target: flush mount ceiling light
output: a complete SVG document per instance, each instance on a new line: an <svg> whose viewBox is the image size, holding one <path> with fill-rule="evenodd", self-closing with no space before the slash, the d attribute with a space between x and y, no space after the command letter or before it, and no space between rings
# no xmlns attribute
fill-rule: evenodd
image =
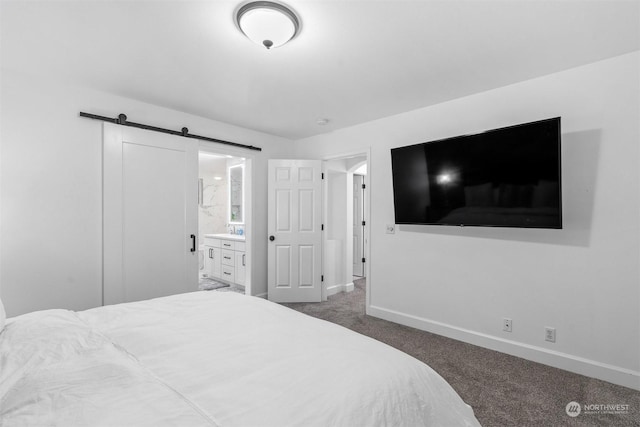
<svg viewBox="0 0 640 427"><path fill-rule="evenodd" d="M297 35L300 29L300 23L298 18L292 10L281 4L268 1L254 1L246 4L239 9L236 15L236 19L238 26L245 35L252 41L269 49L275 48L281 46L286 43Z"/></svg>

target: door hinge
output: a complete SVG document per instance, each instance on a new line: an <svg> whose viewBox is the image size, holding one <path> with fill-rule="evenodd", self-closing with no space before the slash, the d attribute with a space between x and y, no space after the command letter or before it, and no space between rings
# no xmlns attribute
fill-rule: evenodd
<svg viewBox="0 0 640 427"><path fill-rule="evenodd" d="M324 280L324 276L322 274L321 276L321 282L325 281Z"/></svg>
<svg viewBox="0 0 640 427"><path fill-rule="evenodd" d="M364 226L366 225L366 222L364 221L363 220L361 225Z"/></svg>
<svg viewBox="0 0 640 427"><path fill-rule="evenodd" d="M364 258L362 258L362 263L365 263L366 261L366 259Z"/></svg>
<svg viewBox="0 0 640 427"><path fill-rule="evenodd" d="M321 231L325 230L324 229L324 224L321 224Z"/></svg>
<svg viewBox="0 0 640 427"><path fill-rule="evenodd" d="M324 179L324 173L321 173L321 179Z"/></svg>
<svg viewBox="0 0 640 427"><path fill-rule="evenodd" d="M366 187L366 185L364 184L362 184L362 189L365 189Z"/></svg>

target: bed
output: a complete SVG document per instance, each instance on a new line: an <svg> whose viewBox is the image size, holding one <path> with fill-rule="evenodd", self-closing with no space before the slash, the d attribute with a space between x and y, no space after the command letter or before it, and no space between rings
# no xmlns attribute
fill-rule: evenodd
<svg viewBox="0 0 640 427"><path fill-rule="evenodd" d="M150 300L102 307L79 312L64 310L45 310L9 318L0 333L0 426L7 426L321 426L478 426L473 412L442 377L425 364L387 345L334 324L314 318L265 300L229 292L194 292Z"/></svg>

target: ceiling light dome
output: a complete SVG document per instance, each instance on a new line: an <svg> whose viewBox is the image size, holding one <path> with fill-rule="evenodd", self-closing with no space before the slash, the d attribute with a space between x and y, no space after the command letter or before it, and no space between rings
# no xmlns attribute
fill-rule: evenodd
<svg viewBox="0 0 640 427"><path fill-rule="evenodd" d="M237 24L243 33L252 41L269 49L275 48L281 46L286 43L297 35L300 29L299 19L292 10L281 4L269 1L254 1L246 4L239 9L236 15Z"/></svg>

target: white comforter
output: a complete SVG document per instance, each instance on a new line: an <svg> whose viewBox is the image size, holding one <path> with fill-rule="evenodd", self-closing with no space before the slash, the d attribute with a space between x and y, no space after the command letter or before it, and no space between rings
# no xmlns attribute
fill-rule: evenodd
<svg viewBox="0 0 640 427"><path fill-rule="evenodd" d="M140 302L103 307L77 313L61 310L47 310L10 319L0 337L0 426L27 425L198 426L203 425L236 426L463 426L478 425L471 409L440 376L425 364L393 348L344 328L260 299L231 293L198 292Z"/></svg>

